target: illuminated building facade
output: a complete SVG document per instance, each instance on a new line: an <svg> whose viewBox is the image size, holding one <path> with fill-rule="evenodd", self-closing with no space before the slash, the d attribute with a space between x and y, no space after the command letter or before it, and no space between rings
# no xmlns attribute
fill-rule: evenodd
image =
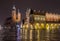
<svg viewBox="0 0 60 41"><path fill-rule="evenodd" d="M24 24L26 23L26 24L38 25L39 24L39 26L41 29L42 27L40 27L41 25L44 26L44 29L46 25L48 24L48 25L56 25L56 26L60 26L60 15L59 14L55 14L55 13L48 13L48 12L38 12L38 11L33 11L33 13L30 13L30 12L26 14L26 19ZM27 16L29 16L27 17ZM31 11L31 10L30 10ZM30 13L30 14L29 14ZM26 20L27 20L27 21ZM55 27L54 27L55 28Z"/></svg>
<svg viewBox="0 0 60 41"><path fill-rule="evenodd" d="M4 24L3 31L4 29L4 33L2 34L4 34L3 41L20 41L20 25L21 17L21 13L19 12L19 8L17 13L16 8L17 7L13 6L11 17L7 18Z"/></svg>
<svg viewBox="0 0 60 41"><path fill-rule="evenodd" d="M48 13L48 12L44 12L43 10L41 13L40 11L36 11L36 10L30 10L29 8L27 11L29 12L26 14L27 15L24 24L23 24L23 28L24 30L23 30L24 36L23 39L25 39L25 41L26 41L27 39L31 41L36 41L37 40L37 41L40 41L40 39L44 39L40 37L43 37L47 35L49 36L48 39L49 39L50 36L49 35L50 32L56 31L55 30L58 30L60 28L60 15L59 14L55 14L55 13ZM42 34L42 33L45 33L40 31L46 31L49 32L49 33L47 33L46 35L45 34ZM46 40L48 40L46 39ZM30 11L29 11L30 10ZM28 16L28 17L27 17ZM26 20L27 20L27 21ZM27 23L26 22L27 22ZM26 24L25 23L26 23ZM41 33L40 32L41 32ZM40 34L41 34L41 35ZM42 36L41 36L42 35ZM42 41L42 40L41 41Z"/></svg>
<svg viewBox="0 0 60 41"><path fill-rule="evenodd" d="M48 39L45 39L46 41L48 41L48 39L50 39L49 33L52 32L53 33L55 30L58 30L60 28L60 15L59 14L55 14L55 13L48 13L48 12L45 12L43 11L41 12L41 11L31 10L31 9L27 9L25 18L23 19L23 22L21 21L21 14L18 9L18 13L16 12L16 9L15 6L13 6L12 15L11 18L8 19L8 21L6 21L8 23L6 24L7 27L6 27L6 29L5 28L7 34L6 34L6 37L4 37L4 39L3 39L4 41L20 41L21 38L21 41L44 41L44 38L43 37L48 36ZM11 19L10 21L9 19ZM20 25L20 23L22 24ZM47 33L48 32L48 33ZM6 37L7 37L7 38Z"/></svg>

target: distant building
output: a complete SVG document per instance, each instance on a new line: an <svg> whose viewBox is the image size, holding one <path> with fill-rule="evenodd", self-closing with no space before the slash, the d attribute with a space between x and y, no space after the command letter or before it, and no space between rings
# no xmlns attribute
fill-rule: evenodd
<svg viewBox="0 0 60 41"><path fill-rule="evenodd" d="M18 38L17 33L17 29L16 24L18 23L20 26L20 22L19 22L21 17L19 16L21 16L19 11L19 9L17 13L16 10L15 6L13 6L12 15L11 17L7 18L4 24L4 29L3 27L4 31L4 34L3 41L17 41L17 36Z"/></svg>
<svg viewBox="0 0 60 41"><path fill-rule="evenodd" d="M49 33L57 30L60 28L60 15L58 14L45 12L43 11L39 11L28 9L27 8L26 15L26 16L24 20L23 19L24 24L22 26L22 30L23 28L22 33L23 41L25 40L26 41L36 41L36 40L40 41L40 39L43 39L41 35L41 38L40 35L41 33L46 33L44 31L47 31ZM44 34L42 35L46 36ZM49 36L48 40L50 38ZM43 32L41 32L42 30ZM48 34L48 35L49 35L50 34Z"/></svg>
<svg viewBox="0 0 60 41"><path fill-rule="evenodd" d="M18 12L16 12L16 9L15 6L13 6L13 10L12 10L12 16L6 19L5 23L4 23L3 30L4 30L4 37L3 37L3 41L20 41L20 33L22 38L21 39L22 39L22 41L27 41L28 40L29 41L29 38L31 41L32 39L38 38L36 37L36 30L41 30L42 29L42 30L52 31L52 30L58 30L58 28L60 28L60 15L59 14L55 14L55 13L48 13L48 12L44 12L44 11L36 11L36 10L27 9L25 18L21 21L21 13L19 12L19 9L18 9ZM38 31L38 36L39 36L39 31ZM19 30L21 31L21 33L19 32ZM0 29L2 29L1 26ZM22 23L20 24L20 23ZM20 29L21 28L21 29ZM25 40L24 40L25 39ZM34 40L33 40L34 41Z"/></svg>
<svg viewBox="0 0 60 41"><path fill-rule="evenodd" d="M26 19L24 20L28 20L24 22L26 23L27 21L27 24L33 24L31 25L36 26L38 22L39 26L39 27L37 27L35 28L43 28L48 29L48 27L45 27L48 25L50 30L51 29L52 29L51 25L55 27L52 28L58 28L59 25L60 27L60 15L58 14L45 12L43 11L39 11L28 9L27 12L29 13L26 13ZM40 27L40 26L42 26L44 27ZM29 12L29 10L30 10L30 11Z"/></svg>

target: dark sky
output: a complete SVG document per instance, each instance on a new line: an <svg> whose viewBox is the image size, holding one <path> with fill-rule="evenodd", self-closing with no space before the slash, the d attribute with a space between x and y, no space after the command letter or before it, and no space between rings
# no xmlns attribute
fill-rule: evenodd
<svg viewBox="0 0 60 41"><path fill-rule="evenodd" d="M38 10L42 10L51 12L55 13L53 12L58 13L60 13L60 0L0 0L0 24L4 23L4 20L11 15L11 12L13 5L16 5L17 9L19 8L22 14L24 15L27 8L35 9Z"/></svg>

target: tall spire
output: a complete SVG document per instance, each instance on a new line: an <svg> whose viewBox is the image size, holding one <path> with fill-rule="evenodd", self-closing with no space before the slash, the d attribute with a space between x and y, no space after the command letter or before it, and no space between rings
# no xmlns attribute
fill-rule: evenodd
<svg viewBox="0 0 60 41"><path fill-rule="evenodd" d="M21 22L21 14L18 8L17 16L18 18L18 22L20 20Z"/></svg>
<svg viewBox="0 0 60 41"><path fill-rule="evenodd" d="M18 8L18 13L20 13L19 9Z"/></svg>
<svg viewBox="0 0 60 41"><path fill-rule="evenodd" d="M16 8L14 4L13 6L13 10L16 10Z"/></svg>
<svg viewBox="0 0 60 41"><path fill-rule="evenodd" d="M17 14L21 14L19 10L19 8Z"/></svg>

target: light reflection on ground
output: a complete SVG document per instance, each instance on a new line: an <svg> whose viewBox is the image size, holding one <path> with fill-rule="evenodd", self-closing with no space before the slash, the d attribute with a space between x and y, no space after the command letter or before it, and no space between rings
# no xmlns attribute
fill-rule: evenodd
<svg viewBox="0 0 60 41"><path fill-rule="evenodd" d="M57 30L53 30L49 31L45 30L33 30L29 29L31 30L24 29L22 30L21 28L21 41L60 41L60 30L59 29Z"/></svg>

